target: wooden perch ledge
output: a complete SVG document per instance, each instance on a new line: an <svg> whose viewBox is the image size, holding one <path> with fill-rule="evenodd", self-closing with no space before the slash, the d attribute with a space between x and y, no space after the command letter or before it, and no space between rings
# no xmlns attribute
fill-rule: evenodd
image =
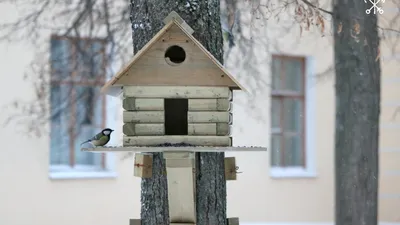
<svg viewBox="0 0 400 225"><path fill-rule="evenodd" d="M267 147L242 147L238 146L234 147L233 146L223 147L198 146L142 146L132 146L126 147L116 146L114 147L106 147L86 148L82 148L82 151L93 152L172 152L229 152L237 152L244 151L242 152L251 151L267 151Z"/></svg>

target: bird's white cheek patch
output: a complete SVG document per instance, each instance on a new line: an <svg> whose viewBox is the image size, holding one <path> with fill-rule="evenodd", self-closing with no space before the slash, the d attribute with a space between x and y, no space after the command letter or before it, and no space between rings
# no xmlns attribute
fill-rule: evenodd
<svg viewBox="0 0 400 225"><path fill-rule="evenodd" d="M104 131L105 136L106 135L108 135L112 132L108 131Z"/></svg>

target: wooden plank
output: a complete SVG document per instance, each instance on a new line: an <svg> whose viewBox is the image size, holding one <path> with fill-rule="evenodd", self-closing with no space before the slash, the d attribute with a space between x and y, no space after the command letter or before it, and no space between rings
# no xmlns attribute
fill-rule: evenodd
<svg viewBox="0 0 400 225"><path fill-rule="evenodd" d="M194 223L168 223L171 225L197 225Z"/></svg>
<svg viewBox="0 0 400 225"><path fill-rule="evenodd" d="M186 160L188 159L168 159L166 162L166 166L170 168L174 168L189 167L194 161L194 159Z"/></svg>
<svg viewBox="0 0 400 225"><path fill-rule="evenodd" d="M123 99L123 108L128 111L163 111L164 109L164 99L160 98L137 98L129 97Z"/></svg>
<svg viewBox="0 0 400 225"><path fill-rule="evenodd" d="M193 158L187 158L185 157L181 158L179 154L170 155L166 159L167 180L168 184L169 219L171 223L196 223L195 192L195 177L193 173L193 170L195 167ZM176 158L171 158L172 155ZM184 155L186 153L180 153Z"/></svg>
<svg viewBox="0 0 400 225"><path fill-rule="evenodd" d="M231 137L223 136L123 136L123 146L151 146L160 145L168 143L173 144L184 143L197 146L231 146L232 142L231 141Z"/></svg>
<svg viewBox="0 0 400 225"><path fill-rule="evenodd" d="M221 123L217 123L216 126L216 135L227 136L231 135L231 126L229 124Z"/></svg>
<svg viewBox="0 0 400 225"><path fill-rule="evenodd" d="M125 86L123 91L124 93L124 97L149 98L179 98L196 99L201 98L199 99L210 98L224 98L229 99L232 93L230 89L226 87L209 87L187 86Z"/></svg>
<svg viewBox="0 0 400 225"><path fill-rule="evenodd" d="M150 178L152 175L152 169L153 159L153 155L146 153L137 153L135 154L134 167L134 176L144 178Z"/></svg>
<svg viewBox="0 0 400 225"><path fill-rule="evenodd" d="M124 111L123 114L123 122L126 123L164 123L164 111Z"/></svg>
<svg viewBox="0 0 400 225"><path fill-rule="evenodd" d="M189 111L230 111L232 108L232 102L228 99L220 98L218 99L189 99Z"/></svg>
<svg viewBox="0 0 400 225"><path fill-rule="evenodd" d="M194 155L193 152L165 152L163 155L164 159L194 159Z"/></svg>
<svg viewBox="0 0 400 225"><path fill-rule="evenodd" d="M207 135L216 136L229 136L230 134L230 125L227 123L192 123L188 124L188 135L199 136Z"/></svg>
<svg viewBox="0 0 400 225"><path fill-rule="evenodd" d="M236 162L235 157L227 157L224 159L225 173L225 180L235 180L237 179L236 166Z"/></svg>
<svg viewBox="0 0 400 225"><path fill-rule="evenodd" d="M164 124L162 123L147 124L129 123L125 123L123 126L123 132L125 135L132 136L155 136L164 135L165 133Z"/></svg>
<svg viewBox="0 0 400 225"><path fill-rule="evenodd" d="M140 98L128 97L123 99L123 108L128 111L164 111L164 98ZM220 99L215 98L215 99L188 99L189 105L189 110L192 111L230 111L232 107L232 103L229 99L218 98Z"/></svg>
<svg viewBox="0 0 400 225"><path fill-rule="evenodd" d="M130 219L129 224L130 225L141 225L141 219Z"/></svg>
<svg viewBox="0 0 400 225"><path fill-rule="evenodd" d="M227 218L227 225L239 225L239 218L237 217L233 217L231 218Z"/></svg>
<svg viewBox="0 0 400 225"><path fill-rule="evenodd" d="M137 147L139 146L120 146L118 147L104 147L86 148L82 148L81 151L88 152L98 153L111 152L164 152L189 152L187 151L194 152L248 152L252 151L259 152L266 152L268 148L264 147L245 147L227 146L223 147L207 146L208 147L202 146L172 146L160 147L148 146L150 147L143 146Z"/></svg>
<svg viewBox="0 0 400 225"><path fill-rule="evenodd" d="M188 123L231 123L232 119L232 114L229 112L223 112L209 111L193 112L189 111L188 114Z"/></svg>
<svg viewBox="0 0 400 225"><path fill-rule="evenodd" d="M195 153L193 152L164 152L163 156L166 161L166 167L175 168L189 167L193 167L194 168L193 166L195 162L194 160L195 158Z"/></svg>

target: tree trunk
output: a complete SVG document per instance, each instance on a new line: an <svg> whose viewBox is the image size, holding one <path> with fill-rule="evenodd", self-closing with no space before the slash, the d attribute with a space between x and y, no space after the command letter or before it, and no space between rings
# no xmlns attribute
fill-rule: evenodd
<svg viewBox="0 0 400 225"><path fill-rule="evenodd" d="M376 225L378 219L377 215L378 203L378 153L380 102L380 63L378 59L379 39L377 29L377 17L372 11L369 15L364 11L372 5L360 0L334 0L333 4L334 34L334 49L336 74L335 78L336 104L335 164L336 198L336 225Z"/></svg>
<svg viewBox="0 0 400 225"><path fill-rule="evenodd" d="M156 0L131 0L131 13L132 33L134 52L136 53L164 26L163 19L173 10L177 12L194 30L194 35L208 50L212 54L222 63L223 58L223 47L222 34L220 24L220 2L217 0L199 1L195 0L184 1L166 0L162 1ZM197 225L226 225L226 182L224 178L224 153L196 153L196 179L197 201L196 205L197 211ZM142 179L141 191L141 204L142 202L141 215L142 225L169 225L168 206L167 179L165 173L165 165L163 157L161 153L155 153L153 157L153 174L152 178Z"/></svg>

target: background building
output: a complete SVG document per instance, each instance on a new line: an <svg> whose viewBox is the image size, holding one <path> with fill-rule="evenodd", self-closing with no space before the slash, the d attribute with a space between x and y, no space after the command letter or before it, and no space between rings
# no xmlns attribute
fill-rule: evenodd
<svg viewBox="0 0 400 225"><path fill-rule="evenodd" d="M247 94L237 92L234 96L234 125L233 129L234 145L266 146L271 150L266 153L234 153L241 172L237 181L228 182L228 216L238 216L243 224L331 224L334 218L334 140L335 104L333 72L332 30L327 20L323 32L316 27L307 32L304 28L300 36L300 26L288 23L284 14L279 21L271 19L266 22L252 19L250 11L243 10L242 17L243 45L247 46L248 52L244 52L237 46L227 54L227 67L251 93ZM133 166L132 157L122 160L124 154L110 154L104 155L79 152L78 145L102 126L115 128L111 145L120 145L122 138L122 113L119 99L107 97L96 98L96 88L84 88L87 83L76 83L75 95L85 90L94 96L81 99L69 113L81 112L79 107L96 102L91 118L79 117L83 120L73 122L83 124L80 135L76 136L68 128L70 121L67 114L49 117L49 123L33 125L44 126L48 132L53 125L60 132L44 133L39 137L26 137L26 130L13 123L0 129L2 144L2 155L0 159L0 224L17 225L32 223L47 225L127 224L129 218L140 218L140 179L133 177ZM398 76L400 53L396 32L389 32L382 41L381 54L382 76L382 92L381 115L379 220L384 224L400 224L400 217L396 209L400 206L400 141L397 134L400 130L400 116L394 116L400 105L398 85L400 80ZM28 101L33 99L35 92L32 83L23 79L26 69L36 57L37 47L23 41L16 43L0 42L0 83L4 85L0 90L0 104L5 107L0 113L0 119L4 121L17 113L9 104L16 99ZM64 53L72 49L68 47L69 39L59 39L49 31L41 34L49 40L45 50L48 57ZM60 105L71 97L70 93L63 91L63 83L53 82L51 88L46 88ZM0 12L5 21L16 16L13 5L1 5ZM78 52L71 60L53 63L53 67L61 73L71 62L80 60ZM394 17L397 13L396 8L387 1L384 17ZM101 41L95 40L92 48L101 48ZM59 106L49 99L51 109L55 110ZM90 84L101 87L103 79ZM251 21L257 29L250 30L248 25ZM105 72L105 79L113 74ZM114 72L120 66L115 63ZM252 42L244 42L252 37Z"/></svg>

